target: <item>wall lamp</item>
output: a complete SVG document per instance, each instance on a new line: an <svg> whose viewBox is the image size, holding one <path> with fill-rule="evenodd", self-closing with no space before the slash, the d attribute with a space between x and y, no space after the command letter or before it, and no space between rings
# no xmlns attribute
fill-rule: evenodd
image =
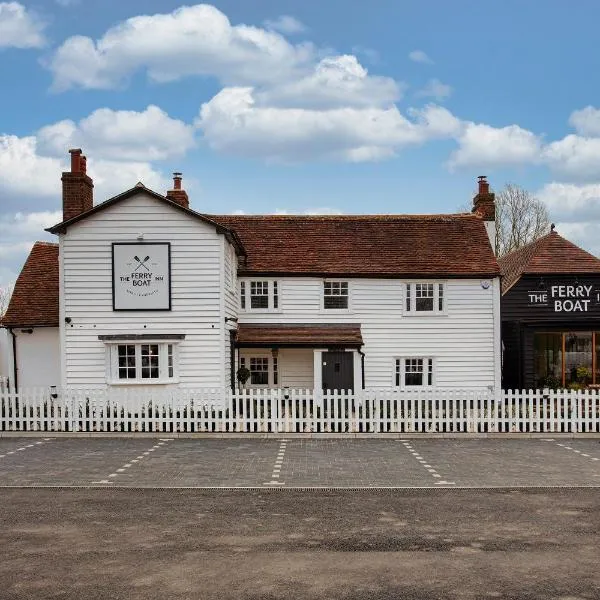
<svg viewBox="0 0 600 600"><path fill-rule="evenodd" d="M229 322L230 321L238 323L238 318L234 317L225 317L225 323Z"/></svg>

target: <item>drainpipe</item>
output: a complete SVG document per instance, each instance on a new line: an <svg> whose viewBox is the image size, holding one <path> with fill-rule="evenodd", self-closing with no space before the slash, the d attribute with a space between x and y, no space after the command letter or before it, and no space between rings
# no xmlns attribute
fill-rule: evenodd
<svg viewBox="0 0 600 600"><path fill-rule="evenodd" d="M16 335L14 332L13 328L9 327L8 330L12 337L12 343L13 365L13 384L14 392L17 393L18 391L18 377L17 354L17 350Z"/></svg>
<svg viewBox="0 0 600 600"><path fill-rule="evenodd" d="M364 391L365 387L365 354L359 347L358 352L361 357L361 368L362 388Z"/></svg>

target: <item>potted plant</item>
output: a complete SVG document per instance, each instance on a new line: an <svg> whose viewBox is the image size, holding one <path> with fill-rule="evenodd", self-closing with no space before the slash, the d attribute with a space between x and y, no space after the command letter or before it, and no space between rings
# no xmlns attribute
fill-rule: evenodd
<svg viewBox="0 0 600 600"><path fill-rule="evenodd" d="M244 366L242 366L237 370L236 375L237 380L241 385L242 388L246 383L250 377L251 373L250 373L249 369Z"/></svg>

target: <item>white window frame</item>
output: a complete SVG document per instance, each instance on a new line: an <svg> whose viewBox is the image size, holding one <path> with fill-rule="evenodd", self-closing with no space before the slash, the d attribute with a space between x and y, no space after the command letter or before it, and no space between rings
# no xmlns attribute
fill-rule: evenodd
<svg viewBox="0 0 600 600"><path fill-rule="evenodd" d="M443 281L425 280L409 281L404 283L403 308L403 313L408 316L418 316L447 315L447 283ZM417 285L433 285L433 311L416 311L417 289ZM442 310L439 309L440 293L441 289L442 306Z"/></svg>
<svg viewBox="0 0 600 600"><path fill-rule="evenodd" d="M351 312L352 286L350 281L346 279L324 279L321 284L320 309L322 313L331 314L341 313L342 314ZM347 308L325 308L325 285L329 283L338 284L347 284L347 289L348 293L347 298L348 299Z"/></svg>
<svg viewBox="0 0 600 600"><path fill-rule="evenodd" d="M436 386L436 361L434 357L430 356L401 356L394 358L392 382L393 387L408 390L428 389ZM423 385L406 385L406 360L419 360L423 361ZM431 365L431 384L429 381L429 365Z"/></svg>
<svg viewBox="0 0 600 600"><path fill-rule="evenodd" d="M240 312L253 313L276 313L281 312L281 281L276 279L255 277L239 280L238 284ZM251 304L252 292L252 283L262 283L267 282L268 295L268 307L264 308L252 308ZM242 307L242 292L245 296L245 307ZM275 302L275 295L277 298L277 306L274 306Z"/></svg>
<svg viewBox="0 0 600 600"><path fill-rule="evenodd" d="M179 382L178 359L178 340L150 340L119 340L106 343L106 380L111 385L156 385L173 384ZM141 348L146 345L158 345L159 369L159 378L142 378ZM119 379L119 360L118 350L119 346L135 346L135 361L136 377L131 379ZM169 346L172 346L172 363L173 375L169 377Z"/></svg>
<svg viewBox="0 0 600 600"><path fill-rule="evenodd" d="M279 362L279 356L273 357L272 352L265 353L255 352L250 354L245 354L239 357L239 367L244 366L251 372L250 368L252 359L267 360L267 366L268 380L267 384L255 384L251 383L251 376L243 387L254 389L266 389L280 387L281 375ZM275 384L275 372L277 372L277 376L278 382ZM275 370L275 363L277 366L277 370Z"/></svg>

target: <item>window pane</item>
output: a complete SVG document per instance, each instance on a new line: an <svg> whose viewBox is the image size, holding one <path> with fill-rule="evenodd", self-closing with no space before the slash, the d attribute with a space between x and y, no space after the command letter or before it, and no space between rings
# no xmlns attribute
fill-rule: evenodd
<svg viewBox="0 0 600 600"><path fill-rule="evenodd" d="M275 356L273 359L273 383L274 385L278 385L278 360Z"/></svg>
<svg viewBox="0 0 600 600"><path fill-rule="evenodd" d="M565 386L573 385L582 386L589 385L592 381L592 336L591 332L570 332L565 334Z"/></svg>
<svg viewBox="0 0 600 600"><path fill-rule="evenodd" d="M438 284L438 309L441 313L443 311L444 301L444 285L442 284Z"/></svg>
<svg viewBox="0 0 600 600"><path fill-rule="evenodd" d="M415 284L415 311L434 311L434 284Z"/></svg>
<svg viewBox="0 0 600 600"><path fill-rule="evenodd" d="M433 361L432 359L428 359L428 384L429 386L433 385Z"/></svg>
<svg viewBox="0 0 600 600"><path fill-rule="evenodd" d="M554 389L562 387L562 333L538 333L534 334L534 374L536 386L542 388L550 388Z"/></svg>
<svg viewBox="0 0 600 600"><path fill-rule="evenodd" d="M167 346L168 369L168 377L173 379L174 375L174 364L173 347L172 343Z"/></svg>
<svg viewBox="0 0 600 600"><path fill-rule="evenodd" d="M409 312L411 311L411 284L407 284L406 287L406 311Z"/></svg>
<svg viewBox="0 0 600 600"><path fill-rule="evenodd" d="M251 308L269 308L268 299L268 281L252 281L250 290L251 298L250 302Z"/></svg>
<svg viewBox="0 0 600 600"><path fill-rule="evenodd" d="M250 380L251 384L256 385L268 385L268 358L250 358L250 371L251 375Z"/></svg>
<svg viewBox="0 0 600 600"><path fill-rule="evenodd" d="M273 282L273 306L275 309L278 308L278 286L277 282Z"/></svg>
<svg viewBox="0 0 600 600"><path fill-rule="evenodd" d="M401 361L397 359L395 362L395 385L400 387L401 383Z"/></svg>
<svg viewBox="0 0 600 600"><path fill-rule="evenodd" d="M423 359L405 359L405 386L423 386Z"/></svg>
<svg viewBox="0 0 600 600"><path fill-rule="evenodd" d="M242 309L246 309L246 285L244 281L240 282L240 305Z"/></svg>
<svg viewBox="0 0 600 600"><path fill-rule="evenodd" d="M141 344L141 375L142 379L152 379L159 378L159 365L158 344Z"/></svg>
<svg viewBox="0 0 600 600"><path fill-rule="evenodd" d="M135 345L118 345L117 349L118 357L118 379L136 379L136 370Z"/></svg>
<svg viewBox="0 0 600 600"><path fill-rule="evenodd" d="M348 282L324 282L324 309L348 309Z"/></svg>

